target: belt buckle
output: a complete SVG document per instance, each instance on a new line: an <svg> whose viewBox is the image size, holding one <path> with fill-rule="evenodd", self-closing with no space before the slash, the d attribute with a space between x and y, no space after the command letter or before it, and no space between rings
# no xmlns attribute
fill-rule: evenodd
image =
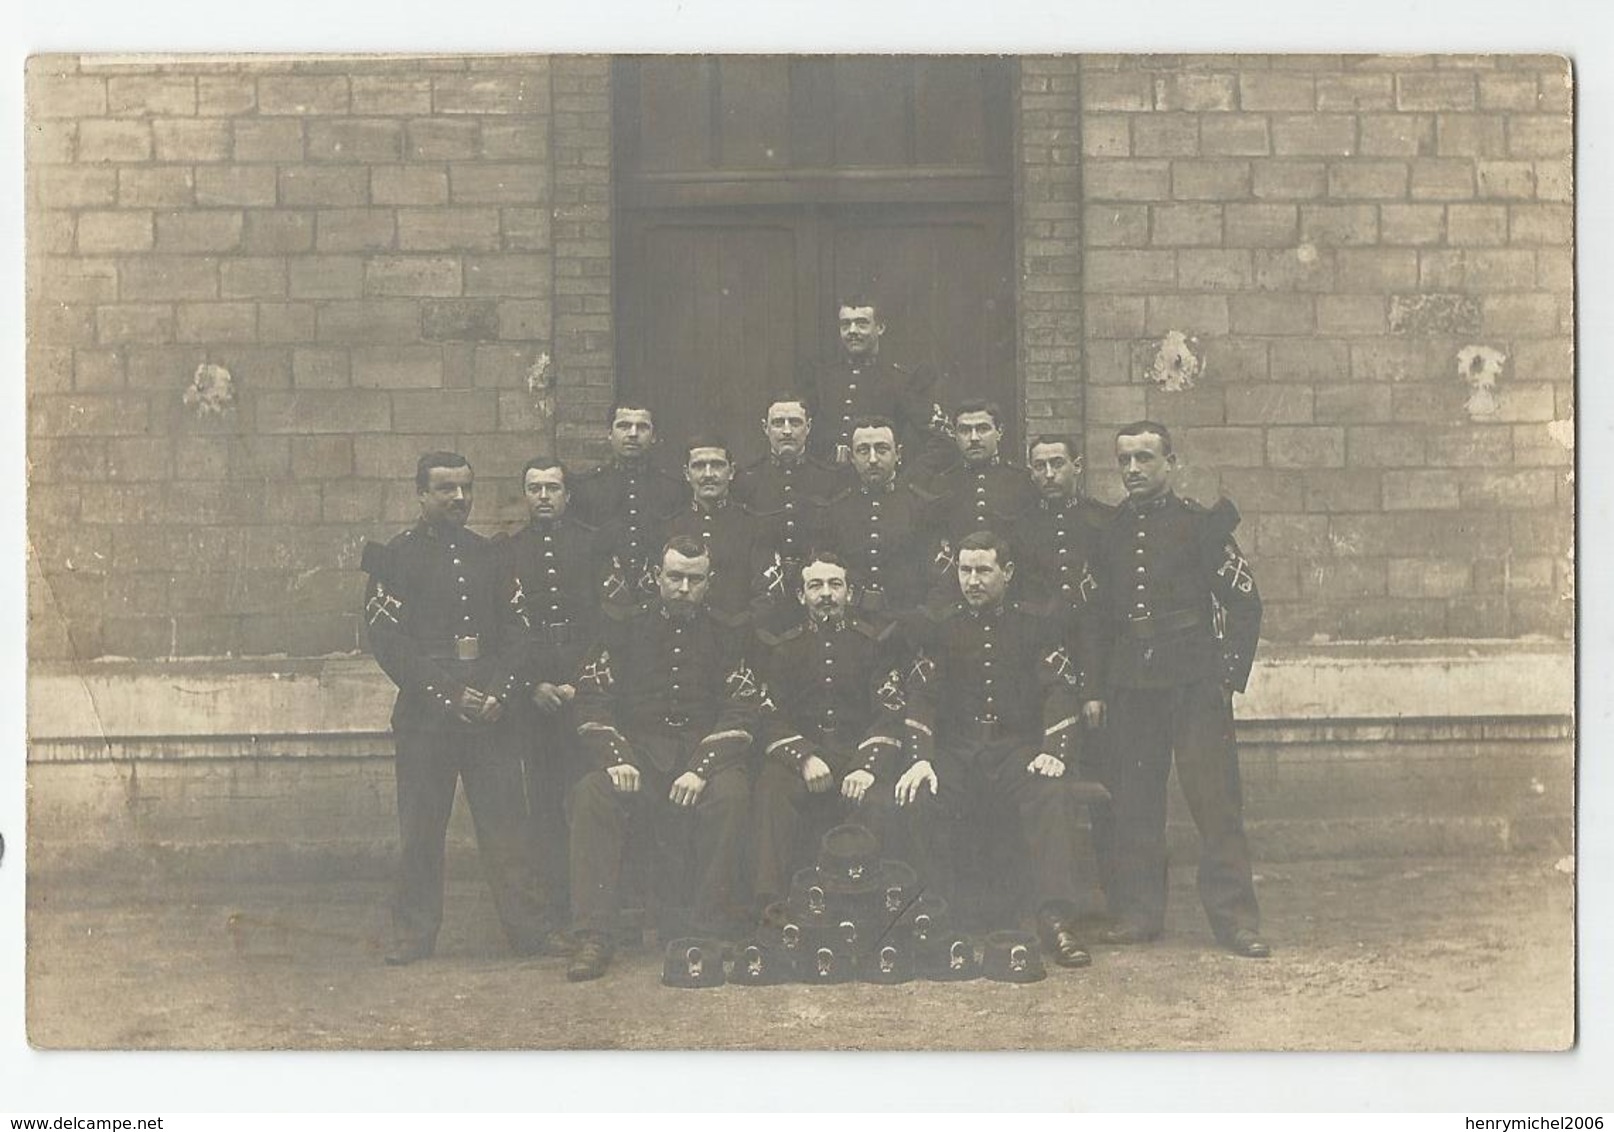
<svg viewBox="0 0 1614 1132"><path fill-rule="evenodd" d="M475 635L455 636L455 654L457 659L461 661L477 661L480 657L479 636Z"/></svg>
<svg viewBox="0 0 1614 1132"><path fill-rule="evenodd" d="M1137 623L1146 622L1152 620L1153 616L1152 612L1146 612L1142 614L1131 613L1127 614L1127 621Z"/></svg>
<svg viewBox="0 0 1614 1132"><path fill-rule="evenodd" d="M690 717L686 715L674 716L676 715L667 715L663 717L663 723L667 726L674 729L680 729L689 725L690 721Z"/></svg>

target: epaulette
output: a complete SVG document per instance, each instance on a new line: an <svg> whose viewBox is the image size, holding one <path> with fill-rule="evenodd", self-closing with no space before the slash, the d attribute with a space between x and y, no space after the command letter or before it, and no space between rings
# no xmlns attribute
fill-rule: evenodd
<svg viewBox="0 0 1614 1132"><path fill-rule="evenodd" d="M623 603L611 601L601 602L600 607L607 617L617 622L626 622L645 615L654 607L652 602L641 602L631 606Z"/></svg>
<svg viewBox="0 0 1614 1132"><path fill-rule="evenodd" d="M367 541L364 545L361 557L361 570L373 578L385 580L389 578L394 562L391 546Z"/></svg>
<svg viewBox="0 0 1614 1132"><path fill-rule="evenodd" d="M854 483L847 486L824 501L826 506L835 504L859 491L860 487L860 483Z"/></svg>
<svg viewBox="0 0 1614 1132"><path fill-rule="evenodd" d="M576 473L576 480L584 480L596 477L604 473L610 465L604 464L600 464L586 470Z"/></svg>
<svg viewBox="0 0 1614 1132"><path fill-rule="evenodd" d="M945 497L941 494L933 493L910 481L903 485L922 503L928 505L933 504Z"/></svg>
<svg viewBox="0 0 1614 1132"><path fill-rule="evenodd" d="M1229 535L1239 525L1240 517L1238 510L1231 500L1224 496L1208 511L1217 529L1223 536Z"/></svg>
<svg viewBox="0 0 1614 1132"><path fill-rule="evenodd" d="M745 627L751 623L751 614L747 611L741 611L732 614L707 606L707 614L720 625L730 629L737 629Z"/></svg>
<svg viewBox="0 0 1614 1132"><path fill-rule="evenodd" d="M896 622L887 620L877 623L860 616L851 616L849 619L853 628L863 635L877 642L883 642L891 636L896 627Z"/></svg>
<svg viewBox="0 0 1614 1132"><path fill-rule="evenodd" d="M951 620L960 614L966 607L964 601L956 601L940 608L928 605L921 607L921 612L927 620L939 624Z"/></svg>
<svg viewBox="0 0 1614 1132"><path fill-rule="evenodd" d="M756 631L758 637L762 642L770 647L774 647L801 636L804 631L804 625L799 621L779 632L775 632L759 626Z"/></svg>

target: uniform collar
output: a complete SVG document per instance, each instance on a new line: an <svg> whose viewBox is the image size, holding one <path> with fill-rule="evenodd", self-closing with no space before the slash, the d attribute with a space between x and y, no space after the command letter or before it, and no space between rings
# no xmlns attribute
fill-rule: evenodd
<svg viewBox="0 0 1614 1132"><path fill-rule="evenodd" d="M848 616L844 614L839 618L822 623L809 612L807 618L809 630L815 632L827 632L832 633L844 630L848 623Z"/></svg>
<svg viewBox="0 0 1614 1132"><path fill-rule="evenodd" d="M786 461L780 458L777 454L770 451L767 462L773 467L785 470L797 469L803 466L805 462L805 454L798 454L794 460Z"/></svg>
<svg viewBox="0 0 1614 1132"><path fill-rule="evenodd" d="M1039 507L1046 512L1056 512L1061 513L1079 506L1082 497L1078 494L1059 498L1059 500L1050 500L1045 497L1039 498Z"/></svg>
<svg viewBox="0 0 1614 1132"><path fill-rule="evenodd" d="M429 524L423 518L416 523L416 531L434 540L444 542L452 545L457 542L465 535L467 528L463 527L455 527L450 524Z"/></svg>
<svg viewBox="0 0 1614 1132"><path fill-rule="evenodd" d="M1170 501L1176 498L1174 492L1169 488L1152 499L1141 503L1137 502L1129 495L1125 502L1125 507L1131 512L1139 515L1155 513L1165 508Z"/></svg>
<svg viewBox="0 0 1614 1132"><path fill-rule="evenodd" d="M975 619L981 621L996 621L1000 618L1007 605L1007 601L982 609L978 609L967 602L964 602L966 612Z"/></svg>
<svg viewBox="0 0 1614 1132"><path fill-rule="evenodd" d="M708 505L704 504L697 498L691 498L691 510L697 513L710 513L725 510L730 505L731 496L725 496L714 504Z"/></svg>
<svg viewBox="0 0 1614 1132"><path fill-rule="evenodd" d="M877 488L871 488L865 481L859 480L859 484L860 490L863 495L880 494L888 494L894 492L896 488L896 477L894 477L882 486Z"/></svg>
<svg viewBox="0 0 1614 1132"><path fill-rule="evenodd" d="M681 613L675 614L664 599L657 599L660 615L664 620L673 621L689 621L694 619L702 607L698 606L691 608L689 614Z"/></svg>

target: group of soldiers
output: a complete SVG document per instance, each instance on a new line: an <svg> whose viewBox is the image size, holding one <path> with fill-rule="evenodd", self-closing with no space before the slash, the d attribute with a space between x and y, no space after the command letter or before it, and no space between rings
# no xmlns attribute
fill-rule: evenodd
<svg viewBox="0 0 1614 1132"><path fill-rule="evenodd" d="M1119 429L1114 448L1127 499L1111 508L1081 494L1078 446L1066 436L1035 436L1024 469L1002 459L1003 414L989 401L963 401L950 416L930 399L924 377L879 358L882 324L872 303L852 298L839 306L840 358L768 400L762 422L769 455L739 470L724 439L694 436L677 449L684 477L662 470L652 409L623 400L609 410L610 462L575 476L557 459L533 458L521 473L531 521L515 534L488 539L468 530L474 472L459 453L426 453L415 470L421 520L386 544L366 547L366 621L374 655L399 689L393 720L402 855L387 963L407 964L432 955L442 918L444 841L457 783L463 784L501 925L517 953L569 955L573 981L603 976L615 952L625 902L640 897L663 940L687 933L728 940L776 912L822 831L850 821L878 834L888 857L910 860L925 886L982 926L1029 915L1056 963L1077 968L1091 962L1076 915L1097 878L1109 905L1105 944L1145 943L1163 931L1166 902L1166 785L1172 762L1203 841L1198 889L1218 942L1237 955L1266 958L1244 830L1231 700L1248 679L1261 619L1253 573L1233 537L1238 513L1226 499L1207 509L1172 492L1176 459L1167 427L1144 420ZM1080 844L1086 807L1092 854Z"/></svg>

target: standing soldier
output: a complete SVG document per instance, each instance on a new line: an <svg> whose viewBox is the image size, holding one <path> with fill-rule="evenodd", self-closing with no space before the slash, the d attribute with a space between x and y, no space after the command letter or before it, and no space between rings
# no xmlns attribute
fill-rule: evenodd
<svg viewBox="0 0 1614 1132"><path fill-rule="evenodd" d="M851 570L857 608L867 612L904 612L912 609L925 599L930 559L927 520L933 498L898 475L903 453L890 419L875 417L856 420L852 435L853 460L858 480L834 497L825 509L821 525L825 542L843 555Z"/></svg>
<svg viewBox="0 0 1614 1132"><path fill-rule="evenodd" d="M743 469L733 482L732 495L749 507L760 523L762 540L774 556L769 581L774 600L786 601L808 550L814 545L818 533L819 509L847 481L849 473L820 461L806 451L812 424L805 396L787 390L771 396L763 423L770 450L768 455Z"/></svg>
<svg viewBox="0 0 1614 1132"><path fill-rule="evenodd" d="M523 466L523 490L530 514L529 524L499 544L509 579L508 594L514 614L525 630L528 648L525 663L526 680L533 694L511 706L516 728L525 738L526 779L530 838L549 913L546 919L558 928L568 917L566 837L562 803L575 775L575 728L570 706L576 692L573 682L584 652L596 639L598 614L596 583L600 570L594 543L595 531L570 516L566 467L554 458L536 457ZM547 950L561 950L567 942L557 931L547 941Z"/></svg>
<svg viewBox="0 0 1614 1132"><path fill-rule="evenodd" d="M1231 695L1246 688L1259 635L1261 606L1252 571L1232 536L1239 514L1225 498L1209 509L1176 496L1170 484L1177 462L1166 426L1141 420L1118 430L1115 448L1127 498L1103 533L1096 562L1098 610L1113 641L1109 656L1107 709L1116 764L1112 783L1115 811L1115 904L1119 921L1105 942L1124 944L1152 940L1163 930L1167 897L1166 796L1173 755L1184 794L1202 839L1197 889L1218 942L1236 955L1266 959L1271 949L1259 933L1259 916L1244 825Z"/></svg>
<svg viewBox="0 0 1614 1132"><path fill-rule="evenodd" d="M1002 412L995 403L977 399L960 403L955 426L957 451L955 463L925 486L941 499L936 508L942 542L937 566L950 571L954 549L962 538L976 530L990 530L1006 539L1013 537L1016 527L1036 504L1038 495L1023 469L1006 464L999 454L1004 433Z"/></svg>
<svg viewBox="0 0 1614 1132"><path fill-rule="evenodd" d="M667 538L684 537L708 548L710 559L708 602L712 608L731 615L746 612L755 596L769 583L765 573L773 562L758 520L745 505L734 500L730 492L735 471L727 443L721 439L696 437L689 442L685 470L690 489L689 501L664 518L663 528Z"/></svg>
<svg viewBox="0 0 1614 1132"><path fill-rule="evenodd" d="M764 759L756 784L755 892L758 909L785 896L790 878L802 861L804 839L813 846L827 829L849 820L879 835L889 857L901 855L890 844L895 768L904 730L903 678L914 659L893 624L849 612L848 568L837 554L818 550L799 571L797 596L806 612L795 624L779 632L758 628L757 673L765 690L759 727Z"/></svg>
<svg viewBox="0 0 1614 1132"><path fill-rule="evenodd" d="M1085 727L1080 757L1083 777L1101 782L1110 782L1108 731L1103 729L1103 657L1098 653L1103 630L1093 624L1097 610L1091 603L1097 586L1091 567L1102 530L1116 510L1080 493L1081 458L1071 437L1043 434L1031 442L1029 466L1032 482L1042 498L1021 522L1019 591L1028 604L1041 607L1062 625L1068 654L1077 662ZM1113 818L1108 800L1095 800L1089 807L1094 852L1104 892L1112 890Z"/></svg>
<svg viewBox="0 0 1614 1132"><path fill-rule="evenodd" d="M617 401L607 417L612 460L578 476L573 486L571 505L576 520L600 529L601 547L609 567L605 597L630 606L653 593L652 559L663 540L661 521L688 498L688 489L680 480L655 466L651 455L658 439L650 409L630 401Z"/></svg>
<svg viewBox="0 0 1614 1132"><path fill-rule="evenodd" d="M462 779L498 915L513 950L526 955L543 949L546 927L526 849L522 763L518 741L502 720L510 703L529 693L518 672L524 647L520 627L505 596L500 566L490 542L465 527L472 506L473 470L463 455L434 451L420 457L415 475L421 520L383 546L366 544L362 565L369 578L365 613L371 645L379 664L399 688L392 717L401 845L400 870L393 901L394 939L384 958L389 965L405 965L431 956L442 920L445 838L458 782Z"/></svg>
<svg viewBox="0 0 1614 1132"><path fill-rule="evenodd" d="M1021 870L1020 875L989 877L993 892L1028 882L1039 930L1059 965L1077 967L1091 963L1072 926L1083 891L1077 874L1078 810L1084 793L1067 768L1077 756L1078 701L1075 668L1061 642L1056 624L1005 596L1015 568L1006 541L987 530L968 535L959 546L956 573L963 600L926 607L914 625L927 661L914 669L910 678L912 761L895 785L898 805L918 807L910 832L917 848L915 865L929 884L953 899L960 897L956 868L966 857L983 858L996 846L1009 851L1010 862L991 861L992 868Z"/></svg>
<svg viewBox="0 0 1614 1132"><path fill-rule="evenodd" d="M858 295L841 300L836 310L840 349L834 363L813 367L801 384L814 395L813 416L822 423L809 451L826 462L845 464L852 460L852 432L857 419L876 415L892 421L897 441L925 457L928 468L931 447L939 449L945 458L951 448L946 415L930 397L935 375L923 368L911 369L880 359L880 346L886 327L873 301Z"/></svg>
<svg viewBox="0 0 1614 1132"><path fill-rule="evenodd" d="M664 942L687 931L724 938L731 926L735 876L750 792L745 758L751 746L758 695L756 680L742 660L745 618L728 618L705 606L712 562L706 547L680 536L667 542L656 574L658 597L629 610L606 606L600 643L592 649L578 679L578 730L587 769L569 794L573 930L578 944L567 978L579 982L601 977L609 966L619 911L618 889L629 824L648 824L653 838L652 889L661 901L659 933Z"/></svg>

